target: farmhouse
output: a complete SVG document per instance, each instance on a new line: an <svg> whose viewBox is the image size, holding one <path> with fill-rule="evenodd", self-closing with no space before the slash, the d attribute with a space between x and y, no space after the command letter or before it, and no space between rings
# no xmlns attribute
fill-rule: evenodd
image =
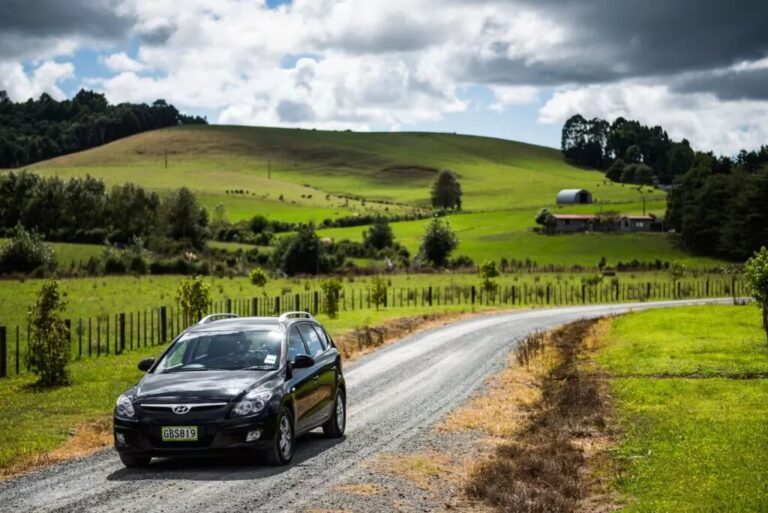
<svg viewBox="0 0 768 513"><path fill-rule="evenodd" d="M556 201L557 205L568 204L589 204L593 203L593 199L591 193L584 189L566 189L561 191L557 194Z"/></svg>
<svg viewBox="0 0 768 513"><path fill-rule="evenodd" d="M621 232L626 233L660 231L661 225L654 216L616 215L611 216L587 214L554 214L549 227L550 233L608 232Z"/></svg>

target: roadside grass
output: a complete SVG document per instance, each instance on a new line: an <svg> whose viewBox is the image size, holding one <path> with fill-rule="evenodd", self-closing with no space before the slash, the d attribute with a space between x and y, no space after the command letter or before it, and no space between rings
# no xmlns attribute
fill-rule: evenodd
<svg viewBox="0 0 768 513"><path fill-rule="evenodd" d="M601 369L609 373L609 381L616 410L616 421L624 435L614 453L621 469L614 484L625 498L621 511L634 513L664 511L687 512L762 512L768 510L768 419L768 351L761 328L759 311L753 306L703 306L637 313L616 319L596 358ZM763 379L739 379L757 374Z"/></svg>
<svg viewBox="0 0 768 513"><path fill-rule="evenodd" d="M73 385L54 389L40 389L34 386L35 377L29 373L0 380L0 432L4 433L0 451L0 479L57 461L83 455L111 445L111 415L114 403L119 394L139 380L142 374L136 366L140 358L159 355L166 346L156 346L126 352L121 355L72 361L69 367ZM410 326L411 330L421 329L461 314L469 313L472 309L444 306L419 309L400 309L347 313L334 320L323 315L317 316L334 338L342 342L348 338L351 330L360 326L392 328L394 319L419 313L426 316L419 322L414 321ZM375 348L350 345L345 350L345 355L352 357Z"/></svg>

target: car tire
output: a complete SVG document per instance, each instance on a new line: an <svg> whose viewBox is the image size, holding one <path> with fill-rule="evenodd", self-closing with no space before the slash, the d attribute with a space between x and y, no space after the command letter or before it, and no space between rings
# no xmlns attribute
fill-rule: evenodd
<svg viewBox="0 0 768 513"><path fill-rule="evenodd" d="M262 459L267 463L274 466L280 466L289 464L292 460L295 446L295 430L292 415L287 409L283 408L278 416L275 433L273 440L270 447L261 453Z"/></svg>
<svg viewBox="0 0 768 513"><path fill-rule="evenodd" d="M140 456L136 456L124 454L119 454L119 458L126 468L136 468L147 467L150 463L151 457Z"/></svg>
<svg viewBox="0 0 768 513"><path fill-rule="evenodd" d="M326 437L333 438L339 438L343 436L346 428L346 397L343 390L339 389L336 395L331 416L322 427Z"/></svg>

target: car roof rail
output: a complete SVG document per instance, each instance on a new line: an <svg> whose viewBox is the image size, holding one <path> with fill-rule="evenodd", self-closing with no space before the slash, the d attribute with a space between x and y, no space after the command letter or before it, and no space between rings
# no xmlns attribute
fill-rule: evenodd
<svg viewBox="0 0 768 513"><path fill-rule="evenodd" d="M302 311L292 311L281 314L279 317L279 322L285 322L291 319L296 318L305 318L309 320L314 320L314 317L310 313Z"/></svg>
<svg viewBox="0 0 768 513"><path fill-rule="evenodd" d="M217 321L227 319L238 318L239 316L233 313L217 313L211 314L206 316L197 323L200 325L208 324Z"/></svg>

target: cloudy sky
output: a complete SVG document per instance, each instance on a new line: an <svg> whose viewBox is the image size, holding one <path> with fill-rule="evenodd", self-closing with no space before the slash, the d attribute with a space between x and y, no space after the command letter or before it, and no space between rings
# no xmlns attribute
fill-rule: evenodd
<svg viewBox="0 0 768 513"><path fill-rule="evenodd" d="M82 87L104 91L111 102L149 102L161 97L187 112L206 115L210 122L364 130L435 130L490 135L558 147L561 123L574 112L611 119L621 115L664 126L674 138L687 137L696 147L726 154L768 143L768 2L751 0L497 0L0 0L0 86L16 101L46 92L57 98L69 97Z"/></svg>

